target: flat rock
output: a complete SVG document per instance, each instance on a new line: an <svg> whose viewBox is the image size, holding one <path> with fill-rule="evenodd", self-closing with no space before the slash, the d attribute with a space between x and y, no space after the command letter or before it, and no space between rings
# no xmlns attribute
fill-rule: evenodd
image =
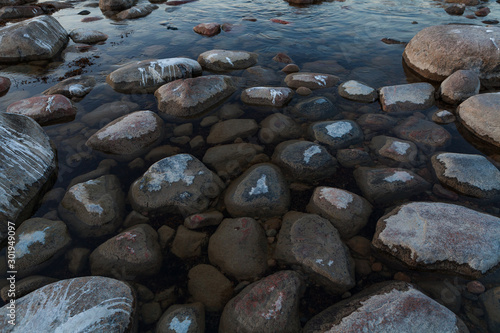
<svg viewBox="0 0 500 333"><path fill-rule="evenodd" d="M132 62L114 71L107 76L106 81L114 90L124 93L150 93L154 92L163 85L172 81L185 78L190 78L201 75L202 69L197 61L187 58L167 58L163 59L155 59Z"/></svg>
<svg viewBox="0 0 500 333"><path fill-rule="evenodd" d="M225 195L224 201L227 211L234 217L270 217L283 215L288 210L290 203L290 194L288 186L279 168L272 164L266 163L261 163L251 167L238 178L231 183Z"/></svg>
<svg viewBox="0 0 500 333"><path fill-rule="evenodd" d="M220 72L225 71L245 69L249 67L254 66L257 62L258 55L256 53L244 51L233 51L216 49L214 50L207 51L199 55L198 61L202 67L210 71Z"/></svg>
<svg viewBox="0 0 500 333"><path fill-rule="evenodd" d="M230 119L215 124L211 127L210 132L207 138L207 144L217 144L233 142L237 138L245 138L251 136L257 132L259 127L257 123L254 119Z"/></svg>
<svg viewBox="0 0 500 333"><path fill-rule="evenodd" d="M341 112L335 106L328 98L324 97L312 97L298 103L291 109L292 114L299 117L309 120L317 121L318 120L323 120L329 118L333 118Z"/></svg>
<svg viewBox="0 0 500 333"><path fill-rule="evenodd" d="M272 159L273 163L279 166L283 171L286 177L291 180L296 181L313 182L332 177L335 173L337 168L337 160L322 146L309 141L293 140L285 141L276 146Z"/></svg>
<svg viewBox="0 0 500 333"><path fill-rule="evenodd" d="M238 143L234 144L221 145L209 148L206 152L203 158L203 162L209 167L215 170L220 177L229 178L237 176L247 169L250 163L256 156L264 151L264 147L258 145L247 143Z"/></svg>
<svg viewBox="0 0 500 333"><path fill-rule="evenodd" d="M406 199L430 189L431 184L418 175L409 170L401 168L374 168L360 167L354 171L354 176L357 184L366 199L375 204L385 205L392 204L396 201Z"/></svg>
<svg viewBox="0 0 500 333"><path fill-rule="evenodd" d="M220 322L219 333L226 333L235 332L248 333L256 332L269 333L297 333L301 332L301 327L299 319L299 300L303 292L304 283L300 275L293 271L280 271L261 280L253 283L248 286L235 297L231 299L224 309Z"/></svg>
<svg viewBox="0 0 500 333"><path fill-rule="evenodd" d="M439 148L444 148L451 142L451 134L444 128L432 122L412 116L396 126L393 130L394 134L400 139L412 141L420 148L427 152L428 151L436 150Z"/></svg>
<svg viewBox="0 0 500 333"><path fill-rule="evenodd" d="M468 329L462 321L451 311L416 289L410 284L403 282L390 282L377 284L357 294L353 297L335 304L315 316L306 323L303 332L307 333L332 331L333 332L413 332L417 330L428 332L446 332L469 333Z"/></svg>
<svg viewBox="0 0 500 333"><path fill-rule="evenodd" d="M155 333L197 333L205 331L205 310L202 304L198 302L199 303L183 304L177 304L170 306L157 322Z"/></svg>
<svg viewBox="0 0 500 333"><path fill-rule="evenodd" d="M220 267L221 271L239 280L251 280L259 277L263 275L267 268L267 238L264 230L258 222L251 218L244 217L235 219L225 219L210 238L208 249L208 256L211 264L215 266Z"/></svg>
<svg viewBox="0 0 500 333"><path fill-rule="evenodd" d="M281 113L275 113L265 118L260 124L261 128L259 132L259 140L264 143L267 144L275 143L290 139L295 139L299 138L302 134L302 129L299 124L289 117Z"/></svg>
<svg viewBox="0 0 500 333"><path fill-rule="evenodd" d="M43 94L47 95L51 95L58 94L66 96L68 98L82 98L89 93L95 87L96 81L94 77L90 76L75 76L64 80L58 83L54 86L44 91Z"/></svg>
<svg viewBox="0 0 500 333"><path fill-rule="evenodd" d="M55 56L68 42L68 35L66 31L54 17L47 15L37 17L0 28L0 62L5 63L13 63L37 60L49 59Z"/></svg>
<svg viewBox="0 0 500 333"><path fill-rule="evenodd" d="M125 210L124 194L122 192L120 183L117 177L113 175L106 175L98 178L74 185L67 191L58 208L59 214L63 220L67 223L70 230L80 237L99 237L112 234L123 221Z"/></svg>
<svg viewBox="0 0 500 333"><path fill-rule="evenodd" d="M9 310L6 305L0 309L0 324L5 332L29 332L33 330L34 323L36 323L36 330L40 332L63 332L67 331L76 332L134 332L134 317L136 302L133 290L127 284L117 280L98 276L82 277L60 281L38 289L16 301L16 326L8 324L9 316Z"/></svg>
<svg viewBox="0 0 500 333"><path fill-rule="evenodd" d="M233 297L233 283L227 278L217 269L211 265L201 264L189 269L188 278L188 291L195 301L203 303L207 311L217 312L222 311L227 302Z"/></svg>
<svg viewBox="0 0 500 333"><path fill-rule="evenodd" d="M310 127L309 131L312 138L323 144L328 145L332 150L341 149L362 142L364 137L363 132L357 123L351 120L340 120L338 121L325 121L313 123Z"/></svg>
<svg viewBox="0 0 500 333"><path fill-rule="evenodd" d="M75 118L77 111L76 107L73 104L68 98L62 95L48 95L46 96L37 96L26 99L20 100L9 105L7 108L6 112L27 116L35 120L41 125L71 120Z"/></svg>
<svg viewBox="0 0 500 333"><path fill-rule="evenodd" d="M395 258L412 268L430 271L437 271L452 274L460 274L472 279L480 277L500 263L500 245L498 241L500 237L500 218L469 209L462 206L436 202L413 202L399 206L386 215L379 219L372 243L375 248L387 256Z"/></svg>
<svg viewBox="0 0 500 333"><path fill-rule="evenodd" d="M152 4L139 4L141 5L134 6L128 9L122 11L118 13L115 17L120 20L133 19L139 18L147 16L153 12L154 10L160 8L156 5Z"/></svg>
<svg viewBox="0 0 500 333"><path fill-rule="evenodd" d="M334 294L341 294L352 288L355 284L354 275L354 262L349 253L348 249L342 242L339 234L335 227L327 220L315 214L307 214L292 211L283 216L283 222L279 234L274 257L279 262L289 265L297 265L315 282Z"/></svg>
<svg viewBox="0 0 500 333"><path fill-rule="evenodd" d="M83 28L79 28L72 30L69 34L70 38L76 43L92 44L104 41L108 39L108 35L96 30L94 30Z"/></svg>
<svg viewBox="0 0 500 333"><path fill-rule="evenodd" d="M471 133L476 137L488 143L497 147L500 147L500 117L498 117L498 112L500 104L500 93L488 93L486 94L482 94L471 97L459 105L456 112L459 121L467 131Z"/></svg>
<svg viewBox="0 0 500 333"><path fill-rule="evenodd" d="M56 157L48 137L40 126L31 118L14 114L0 113L0 158L2 162L2 168L0 172L0 240L4 240L7 235L7 221L16 222L21 222L29 217L40 196L43 195L47 182L56 170Z"/></svg>
<svg viewBox="0 0 500 333"><path fill-rule="evenodd" d="M435 89L430 83L414 83L408 84L382 87L379 92L380 96L380 101L383 110L391 114L409 113L417 110L421 110L429 108L433 106L435 101L434 98Z"/></svg>
<svg viewBox="0 0 500 333"><path fill-rule="evenodd" d="M137 211L145 215L161 215L167 213L180 213L186 216L205 211L208 207L211 201L216 198L225 187L221 179L210 170L201 162L190 154L178 154L173 156L162 159L154 164L138 179L131 186L129 196L132 207Z"/></svg>
<svg viewBox="0 0 500 333"><path fill-rule="evenodd" d="M374 131L386 131L393 128L397 124L397 119L386 114L368 113L369 114L364 114L355 121L360 125L363 130L368 129Z"/></svg>
<svg viewBox="0 0 500 333"><path fill-rule="evenodd" d="M373 102L378 98L378 94L376 90L370 87L363 83L354 80L350 80L341 84L338 89L339 95L347 99L359 102L369 103Z"/></svg>
<svg viewBox="0 0 500 333"><path fill-rule="evenodd" d="M285 82L290 88L294 88L305 87L313 90L315 89L328 88L332 87L338 83L339 79L338 77L330 74L313 73L301 72L289 74L285 77Z"/></svg>
<svg viewBox="0 0 500 333"><path fill-rule="evenodd" d="M85 145L91 148L106 153L116 155L131 160L143 154L158 144L163 139L164 133L164 122L159 116L150 111L136 111L113 121L98 131L89 138Z"/></svg>
<svg viewBox="0 0 500 333"><path fill-rule="evenodd" d="M315 189L306 208L307 212L319 215L329 220L331 224L335 227L343 239L349 239L356 235L367 223L372 211L372 206L367 200L360 196L351 192L337 188L321 186Z"/></svg>
<svg viewBox="0 0 500 333"><path fill-rule="evenodd" d="M33 218L25 221L17 228L16 233L17 241L15 247L15 266L18 278L31 275L38 272L51 264L66 251L70 244L71 240L66 225L60 221L53 221L41 218Z"/></svg>
<svg viewBox="0 0 500 333"><path fill-rule="evenodd" d="M210 37L214 36L220 33L221 31L221 27L219 23L212 22L210 23L201 23L197 25L193 28L193 31L199 34Z"/></svg>
<svg viewBox="0 0 500 333"><path fill-rule="evenodd" d="M99 0L99 7L103 12L106 11L118 11L127 9L133 6L135 2L135 0Z"/></svg>
<svg viewBox="0 0 500 333"><path fill-rule="evenodd" d="M139 105L132 102L120 101L103 104L92 111L86 114L81 118L82 122L92 127L96 126L100 128L106 125L113 120L134 111L139 110Z"/></svg>
<svg viewBox="0 0 500 333"><path fill-rule="evenodd" d="M408 66L419 74L431 80L442 81L459 69L473 70L477 72L481 81L487 85L500 85L499 53L500 27L449 24L428 27L422 30L408 43L403 54L403 59Z"/></svg>
<svg viewBox="0 0 500 333"><path fill-rule="evenodd" d="M207 76L178 80L168 83L160 87L155 93L158 104L158 108L162 117L169 118L187 118L197 116L221 102L228 97L233 94L236 90L233 80L230 76L216 75L209 75Z"/></svg>
<svg viewBox="0 0 500 333"><path fill-rule="evenodd" d="M110 276L126 280L132 280L138 277L142 277L154 275L158 273L161 267L162 261L162 256L157 233L152 227L146 224L139 224L113 237L102 244L94 250L90 256L90 268L93 275Z"/></svg>
<svg viewBox="0 0 500 333"><path fill-rule="evenodd" d="M370 148L372 149L382 162L390 166L409 166L417 163L418 147L413 142L382 135L373 137L370 144Z"/></svg>
<svg viewBox="0 0 500 333"><path fill-rule="evenodd" d="M263 106L282 107L290 101L294 94L293 90L289 88L279 87L252 87L244 90L241 95L241 100L246 104Z"/></svg>
<svg viewBox="0 0 500 333"><path fill-rule="evenodd" d="M441 184L462 194L479 198L493 198L500 195L500 172L485 156L470 154L448 153L438 153L431 157L432 166Z"/></svg>
<svg viewBox="0 0 500 333"><path fill-rule="evenodd" d="M476 72L469 70L458 70L445 79L441 84L439 90L439 95L442 100L447 103L452 104L459 104L468 98L478 94L479 92L481 83L478 75Z"/></svg>

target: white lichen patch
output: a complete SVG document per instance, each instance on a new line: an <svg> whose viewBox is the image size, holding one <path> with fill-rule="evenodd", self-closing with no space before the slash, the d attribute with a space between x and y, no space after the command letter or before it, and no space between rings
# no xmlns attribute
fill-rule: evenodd
<svg viewBox="0 0 500 333"><path fill-rule="evenodd" d="M353 195L346 191L340 189L334 188L322 188L320 192L319 198L327 201L339 209L346 209L351 202L353 202Z"/></svg>
<svg viewBox="0 0 500 333"><path fill-rule="evenodd" d="M274 303L271 306L266 313L262 313L261 316L266 319L268 320L273 319L275 319L280 315L283 304L282 304L284 296L284 292L279 292L278 297Z"/></svg>
<svg viewBox="0 0 500 333"><path fill-rule="evenodd" d="M434 90L431 84L425 83L415 83L411 84L407 84L394 86L389 86L381 88L380 93L383 98L384 104L387 106L393 105L399 103L408 103L416 105L420 105L424 104L431 98L433 98Z"/></svg>
<svg viewBox="0 0 500 333"><path fill-rule="evenodd" d="M132 140L140 138L144 136L150 135L158 130L158 125L159 125L154 113L150 111L137 111L126 116L120 120L112 124L106 126L95 134L99 140L116 140L125 139Z"/></svg>
<svg viewBox="0 0 500 333"><path fill-rule="evenodd" d="M314 78L318 83L319 84L322 86L326 86L326 82L327 76L323 75L315 75Z"/></svg>
<svg viewBox="0 0 500 333"><path fill-rule="evenodd" d="M306 164L310 162L311 157L317 154L321 153L321 148L315 144L304 151L303 156L303 160Z"/></svg>
<svg viewBox="0 0 500 333"><path fill-rule="evenodd" d="M266 180L267 176L264 174L263 173L259 179L258 179L255 187L252 187L250 191L249 190L249 195L255 195L264 194L269 192L268 185L267 187Z"/></svg>
<svg viewBox="0 0 500 333"><path fill-rule="evenodd" d="M390 249L397 247L403 247L411 252L411 258L419 263L432 264L444 261L453 262L457 264L465 264L476 270L485 273L500 262L500 218L475 211L461 206L443 203L415 202L401 206L397 213L384 219L385 227L378 237L381 242Z"/></svg>
<svg viewBox="0 0 500 333"><path fill-rule="evenodd" d="M193 321L187 315L186 318L181 321L176 317L173 318L169 325L169 329L174 331L177 333L187 333L192 322Z"/></svg>
<svg viewBox="0 0 500 333"><path fill-rule="evenodd" d="M68 90L71 95L75 96L79 96L83 95L86 91L85 87L83 85L79 84L73 84L69 86Z"/></svg>
<svg viewBox="0 0 500 333"><path fill-rule="evenodd" d="M442 110L438 112L437 111L436 116L437 116L441 118L444 117L452 116L454 115L450 112L446 110Z"/></svg>
<svg viewBox="0 0 500 333"><path fill-rule="evenodd" d="M410 147L410 144L408 143L403 142L399 141L393 141L390 146L389 149L395 152L400 155L405 155Z"/></svg>
<svg viewBox="0 0 500 333"><path fill-rule="evenodd" d="M342 319L341 322L333 326L329 332L351 332L355 326L356 332L415 332L416 328L422 332L440 332L447 333L458 332L457 321L456 317L454 313L417 290L411 288L405 291L401 291L394 289L387 293L378 295L374 295L362 302L358 309Z"/></svg>
<svg viewBox="0 0 500 333"><path fill-rule="evenodd" d="M140 181L140 190L146 189L149 191L160 191L164 185L181 182L188 186L192 185L195 178L196 174L187 170L188 163L194 159L190 154L178 154L161 160L152 165L144 175Z"/></svg>
<svg viewBox="0 0 500 333"><path fill-rule="evenodd" d="M141 76L141 85L146 86L150 84L148 80L152 80L154 84L159 84L181 78L183 77L183 72L178 68L181 66L189 67L193 71L201 71L201 67L198 62L188 58L167 58L165 59L160 59L152 61L148 63L138 62L137 65L142 66L137 68Z"/></svg>
<svg viewBox="0 0 500 333"><path fill-rule="evenodd" d="M444 172L444 176L448 178L453 178L462 183L466 183L485 191L496 190L500 190L500 171L490 162L483 156L470 154L448 153L443 153L436 156L436 159L443 164L445 168Z"/></svg>
<svg viewBox="0 0 500 333"><path fill-rule="evenodd" d="M334 138L340 138L348 134L352 129L353 131L353 127L351 123L346 121L337 121L325 126L328 135Z"/></svg>
<svg viewBox="0 0 500 333"><path fill-rule="evenodd" d="M354 80L350 80L350 81L345 82L342 86L347 94L352 95L361 95L366 96L372 94L374 91L374 89L359 82Z"/></svg>
<svg viewBox="0 0 500 333"><path fill-rule="evenodd" d="M210 63L219 62L229 64L234 68L234 62L239 61L245 61L251 58L249 52L241 51L215 50L214 50L205 52L202 56L206 61Z"/></svg>
<svg viewBox="0 0 500 333"><path fill-rule="evenodd" d="M412 180L414 177L409 173L405 171L395 171L393 174L384 178L384 181L391 182L406 182Z"/></svg>
<svg viewBox="0 0 500 333"><path fill-rule="evenodd" d="M95 180L91 180L86 182L77 184L71 187L69 191L68 191L80 204L84 206L87 211L92 214L103 215L104 211L103 207L97 202L92 197L89 187L94 185L101 184Z"/></svg>
<svg viewBox="0 0 500 333"><path fill-rule="evenodd" d="M17 242L15 248L16 254L16 258L20 259L25 255L30 253L29 248L31 246L35 243L39 243L44 244L45 242L45 235L46 235L45 231L51 227L47 227L42 230L38 230L33 232L23 233L20 234Z"/></svg>

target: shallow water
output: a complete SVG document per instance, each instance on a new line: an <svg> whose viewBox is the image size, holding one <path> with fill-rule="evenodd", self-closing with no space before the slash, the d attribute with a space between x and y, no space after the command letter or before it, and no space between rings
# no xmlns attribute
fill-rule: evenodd
<svg viewBox="0 0 500 333"><path fill-rule="evenodd" d="M475 7L469 7L463 16L450 16L444 10L443 1L414 0L388 1L328 1L308 6L293 6L282 0L235 0L229 1L201 0L177 6L158 4L159 8L147 17L124 21L114 21L105 17L98 8L87 7L96 1L73 2L74 8L61 10L53 14L67 31L80 27L98 30L109 35L109 40L84 52L77 51L72 41L59 57L50 63L28 64L1 67L0 74L11 79L12 87L6 96L0 98L0 112L13 102L39 94L56 83L69 72L81 68L84 75L93 75L97 81L96 87L82 100L76 103L79 110L74 122L44 127L58 149L59 173L54 187L66 188L74 177L95 169L104 156L95 153L85 146L85 132L93 130L74 127L85 114L105 103L121 100L135 102L143 109L157 111L154 95L128 95L115 92L104 82L107 74L128 62L155 58L184 57L196 59L200 53L213 49L244 50L259 53L259 65L272 69L279 74L283 65L271 60L277 52L287 53L301 69L308 63L325 60L328 65L320 66L323 72L338 75L342 81L353 79L364 81L375 88L390 85L417 82L422 80L404 68L401 56L405 46L398 44L386 45L380 39L387 38L408 42L419 30L432 25L453 23L485 25L480 20L500 19L500 4L493 2L485 3L492 11L486 18L468 19L464 16L472 13ZM193 263L183 263L173 257L169 266L162 269L162 275L142 282L155 292L176 283L181 289L185 287L186 272ZM377 113L380 109L379 103L364 105L341 99L335 88L314 91L313 96L327 96L349 116L361 115L360 106ZM194 33L192 29L196 24L204 22L230 23L234 25L231 31L209 38ZM447 151L483 154L460 135L453 123L445 126L454 138ZM129 173L126 163L120 162L111 172L118 175L125 191L144 170ZM334 185L359 193L350 170L340 170L338 178L321 185ZM305 295L306 305L313 309L312 313L304 314L305 319L330 304L311 288ZM246 113L240 118L254 118L259 121L275 110L239 105ZM42 274L61 278L72 277L65 269L66 262L61 258L59 268ZM310 190L293 198L292 206L301 211L309 199ZM85 17L76 13L88 9L92 16L101 16L102 20L86 23L79 21ZM370 224L361 234L371 237L376 220L384 211L375 212ZM200 128L200 117L189 121L194 123L194 136L201 133L205 138L209 130ZM56 208L50 204L40 206L34 216L40 217ZM181 221L181 217L172 217L171 221L153 221L157 227L164 223L174 227ZM201 159L206 148L192 152L187 145L180 147L182 152L191 153ZM77 160L74 155L82 152L90 154L89 159ZM76 240L77 244L93 249L101 243L90 244ZM238 91L226 103L240 103ZM274 18L289 21L287 25L271 22ZM110 119L102 119L94 130L108 123ZM208 331L215 330L216 319L207 326ZM301 97L296 95L289 105L294 105ZM499 213L500 203L489 212ZM255 17L256 22L241 19L248 16ZM228 75L241 76L243 71L235 71ZM266 147L266 153L272 154L273 147ZM284 86L281 75L279 85ZM151 327L143 326L142 331Z"/></svg>

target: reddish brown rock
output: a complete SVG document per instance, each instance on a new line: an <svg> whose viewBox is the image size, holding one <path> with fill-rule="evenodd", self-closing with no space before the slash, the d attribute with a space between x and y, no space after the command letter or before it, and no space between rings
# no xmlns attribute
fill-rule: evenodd
<svg viewBox="0 0 500 333"><path fill-rule="evenodd" d="M476 294L480 294L484 293L485 289L485 286L479 281L475 280L467 283L467 290L471 293Z"/></svg>
<svg viewBox="0 0 500 333"><path fill-rule="evenodd" d="M6 7L0 8L0 19L3 20L15 19L24 18L30 18L45 14L41 7L35 6L8 6Z"/></svg>
<svg viewBox="0 0 500 333"><path fill-rule="evenodd" d="M475 15L480 17L484 17L488 15L491 12L489 8L488 7L485 7L481 8L475 12Z"/></svg>
<svg viewBox="0 0 500 333"><path fill-rule="evenodd" d="M280 63L291 64L293 63L293 60L286 54L281 52L277 54L273 58L273 60Z"/></svg>
<svg viewBox="0 0 500 333"><path fill-rule="evenodd" d="M196 33L210 37L214 36L220 33L221 32L221 28L220 24L213 22L211 23L203 23L199 24L192 29L196 32Z"/></svg>
<svg viewBox="0 0 500 333"><path fill-rule="evenodd" d="M77 110L70 100L64 96L56 94L54 95L38 96L18 101L13 103L8 106L6 112L24 115L32 118L40 124L43 125L53 122L59 121L70 120L75 117Z"/></svg>
<svg viewBox="0 0 500 333"><path fill-rule="evenodd" d="M11 84L11 83L10 79L6 77L1 77L0 75L0 96L2 96L6 94L10 88Z"/></svg>
<svg viewBox="0 0 500 333"><path fill-rule="evenodd" d="M329 88L334 86L340 79L336 76L328 74L314 73L298 72L300 73L294 73L287 75L285 79L285 83L291 88L308 87L306 88L312 89Z"/></svg>
<svg viewBox="0 0 500 333"><path fill-rule="evenodd" d="M288 74L297 72L301 69L295 64L288 64L281 70L284 72Z"/></svg>
<svg viewBox="0 0 500 333"><path fill-rule="evenodd" d="M102 17L93 16L89 17L86 17L81 19L81 22L91 22L101 20L104 18Z"/></svg>
<svg viewBox="0 0 500 333"><path fill-rule="evenodd" d="M438 148L444 148L451 142L451 134L444 128L432 122L418 118L414 116L412 116L397 126L393 130L397 137L414 142L418 146L426 150L432 150Z"/></svg>

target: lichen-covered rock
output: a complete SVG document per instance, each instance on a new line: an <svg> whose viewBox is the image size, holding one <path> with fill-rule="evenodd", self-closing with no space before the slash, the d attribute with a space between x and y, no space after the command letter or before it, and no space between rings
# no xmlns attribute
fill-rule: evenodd
<svg viewBox="0 0 500 333"><path fill-rule="evenodd" d="M472 278L478 278L500 264L500 218L469 209L465 207L451 204L435 202L413 202L399 206L386 215L379 219L372 244L381 254L390 259L394 258L414 269L418 269L443 272L451 274L459 274Z"/></svg>
<svg viewBox="0 0 500 333"><path fill-rule="evenodd" d="M396 126L393 130L394 134L400 139L412 141L420 148L426 152L435 150L439 148L445 148L451 141L451 134L444 128L430 121L413 116L412 116Z"/></svg>
<svg viewBox="0 0 500 333"><path fill-rule="evenodd" d="M332 87L338 83L339 79L338 77L330 74L313 73L301 72L289 74L285 77L285 82L290 88L294 88L305 87L313 90L314 89L328 88Z"/></svg>
<svg viewBox="0 0 500 333"><path fill-rule="evenodd" d="M218 176L216 175L197 159L191 155L187 154L179 154L162 159L154 164L138 179L131 186L129 196L133 209L146 215L159 215L167 213L180 213L187 216L196 213L205 211L208 207L211 201L218 196L225 186Z"/></svg>
<svg viewBox="0 0 500 333"><path fill-rule="evenodd" d="M470 97L478 94L479 92L481 83L478 75L476 72L469 70L458 70L444 80L441 84L439 90L439 94L441 99L445 102L451 104L458 104Z"/></svg>
<svg viewBox="0 0 500 333"><path fill-rule="evenodd" d="M92 30L84 28L79 28L72 30L69 34L70 38L76 43L79 43L92 44L100 42L105 41L108 39L108 35L96 30Z"/></svg>
<svg viewBox="0 0 500 333"><path fill-rule="evenodd" d="M378 94L376 90L360 82L354 80L350 80L341 84L338 89L339 95L347 99L359 102L369 103L373 102L378 98Z"/></svg>
<svg viewBox="0 0 500 333"><path fill-rule="evenodd" d="M370 148L372 149L382 162L390 166L409 166L417 163L418 147L412 142L382 135L373 137L370 144Z"/></svg>
<svg viewBox="0 0 500 333"><path fill-rule="evenodd" d="M274 255L275 259L287 265L297 265L314 281L332 293L341 294L355 286L354 273L354 262L347 248L342 242L339 234L335 227L327 220L315 214L307 214L292 211L287 213L283 218L283 222L280 230Z"/></svg>
<svg viewBox="0 0 500 333"><path fill-rule="evenodd" d="M256 53L244 51L233 51L216 49L216 50L207 51L199 55L198 61L202 67L208 70L217 72L234 70L245 69L249 67L254 66L257 62L258 55Z"/></svg>
<svg viewBox="0 0 500 333"><path fill-rule="evenodd" d="M429 108L433 106L435 101L434 96L435 91L433 86L428 83L411 83L413 84L408 84L393 86L388 86L380 88L380 100L383 110L391 114L409 113L416 110L420 110Z"/></svg>
<svg viewBox="0 0 500 333"><path fill-rule="evenodd" d="M328 146L332 149L335 150L348 147L348 146L362 142L364 137L363 132L357 123L351 120L341 120L337 121L325 121L313 123L310 127L309 131L312 138Z"/></svg>
<svg viewBox="0 0 500 333"><path fill-rule="evenodd" d="M76 108L68 98L62 95L49 95L45 96L37 96L26 99L20 100L9 105L7 108L6 112L27 116L37 121L40 125L44 125L56 122L66 121L74 119L77 112Z"/></svg>

